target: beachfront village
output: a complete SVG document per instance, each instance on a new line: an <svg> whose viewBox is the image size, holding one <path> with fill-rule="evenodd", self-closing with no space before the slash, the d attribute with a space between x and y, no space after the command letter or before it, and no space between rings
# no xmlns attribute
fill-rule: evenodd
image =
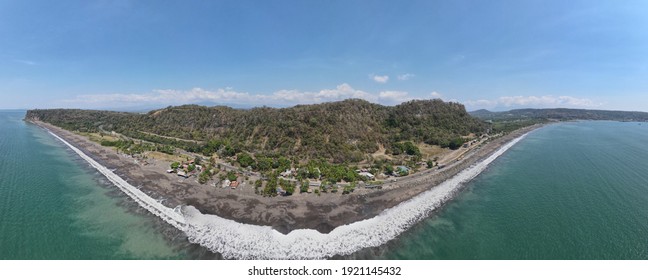
<svg viewBox="0 0 648 280"><path fill-rule="evenodd" d="M472 136L455 149L447 149L418 145L408 142L399 143L379 155L373 155L371 159L357 164L334 164L324 160L313 160L301 161L281 156L269 156L253 155L243 151L236 151L225 144L218 144L208 153L193 153L172 147L129 138L116 134L107 134L85 135L104 146L114 147L123 156L132 157L135 163L142 165L154 165L170 175L177 176L182 183L190 180L217 190L235 191L244 189L263 196L289 196L295 194L312 194L316 195L333 194L346 195L358 190L365 192L380 189L386 184L392 185L403 178L431 170L439 170L463 158L466 153L484 143L489 139L488 135Z"/></svg>

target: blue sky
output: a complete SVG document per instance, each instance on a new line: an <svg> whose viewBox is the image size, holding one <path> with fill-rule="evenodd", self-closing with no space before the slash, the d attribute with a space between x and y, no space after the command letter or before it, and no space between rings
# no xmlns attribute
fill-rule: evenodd
<svg viewBox="0 0 648 280"><path fill-rule="evenodd" d="M527 107L565 107L648 111L648 1L241 1L0 1L0 108L42 108L63 107L86 108L149 108L187 103L284 106L356 98L389 105L412 99L440 98L463 103L471 110L483 108L497 110Z"/></svg>

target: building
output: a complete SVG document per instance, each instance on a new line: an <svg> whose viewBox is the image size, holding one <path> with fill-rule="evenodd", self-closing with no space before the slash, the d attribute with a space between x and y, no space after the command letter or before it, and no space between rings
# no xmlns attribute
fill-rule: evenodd
<svg viewBox="0 0 648 280"><path fill-rule="evenodd" d="M225 179L222 184L222 188L226 188L230 186L231 182L230 180L226 179Z"/></svg>
<svg viewBox="0 0 648 280"><path fill-rule="evenodd" d="M410 169L408 167L404 166L397 166L397 171L400 172L405 172L409 173Z"/></svg>
<svg viewBox="0 0 648 280"><path fill-rule="evenodd" d="M234 181L230 183L230 185L231 189L235 189L239 186L239 182L238 181Z"/></svg>
<svg viewBox="0 0 648 280"><path fill-rule="evenodd" d="M370 180L374 180L375 178L376 177L372 174L368 172L364 171L360 172L359 171L358 175L365 177Z"/></svg>
<svg viewBox="0 0 648 280"><path fill-rule="evenodd" d="M280 173L281 176L285 178L287 178L291 176L292 176L292 174L291 170L288 170L288 169L284 172Z"/></svg>

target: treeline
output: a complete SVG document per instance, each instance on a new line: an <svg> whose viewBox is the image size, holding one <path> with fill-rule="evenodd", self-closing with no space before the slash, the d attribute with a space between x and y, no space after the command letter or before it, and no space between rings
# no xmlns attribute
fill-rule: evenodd
<svg viewBox="0 0 648 280"><path fill-rule="evenodd" d="M564 121L571 120L601 120L624 121L639 121L643 122L648 121L648 113L644 112L622 111L597 110L579 109L570 109L559 108L555 109L518 109L501 112L493 112L486 110L480 110L469 113L473 116L484 120L503 121L537 119L547 120L547 119Z"/></svg>
<svg viewBox="0 0 648 280"><path fill-rule="evenodd" d="M87 132L117 132L130 137L164 145L174 146L188 151L206 154L218 153L229 156L245 151L254 155L265 155L275 158L280 155L298 159L323 159L337 163L362 161L378 150L380 145L389 149L391 153L414 155L420 152L413 149L413 143L423 142L446 147L455 147L458 138L471 133L483 133L490 127L487 123L469 115L462 104L437 100L423 100L411 101L395 106L383 106L356 99L310 105L301 105L282 109L263 107L246 110L221 106L211 107L192 105L169 107L143 114L106 111L61 109L28 111L26 118L44 121L66 129Z"/></svg>
<svg viewBox="0 0 648 280"><path fill-rule="evenodd" d="M648 121L648 113L644 112L620 111L597 110L579 109L568 109L559 108L555 109L518 109L501 112L493 112L486 110L479 110L471 112L470 115L492 123L492 133L507 133L518 129L536 124L545 123L552 121L589 120L633 121L638 121L643 122Z"/></svg>

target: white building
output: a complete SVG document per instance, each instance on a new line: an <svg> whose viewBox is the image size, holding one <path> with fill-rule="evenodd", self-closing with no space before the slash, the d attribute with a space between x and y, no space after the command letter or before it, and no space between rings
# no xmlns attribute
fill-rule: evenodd
<svg viewBox="0 0 648 280"><path fill-rule="evenodd" d="M374 175L368 172L360 172L359 175L367 178L371 180L372 180L376 177Z"/></svg>
<svg viewBox="0 0 648 280"><path fill-rule="evenodd" d="M231 181L229 179L225 179L222 184L222 188L226 188L230 186L231 185Z"/></svg>

